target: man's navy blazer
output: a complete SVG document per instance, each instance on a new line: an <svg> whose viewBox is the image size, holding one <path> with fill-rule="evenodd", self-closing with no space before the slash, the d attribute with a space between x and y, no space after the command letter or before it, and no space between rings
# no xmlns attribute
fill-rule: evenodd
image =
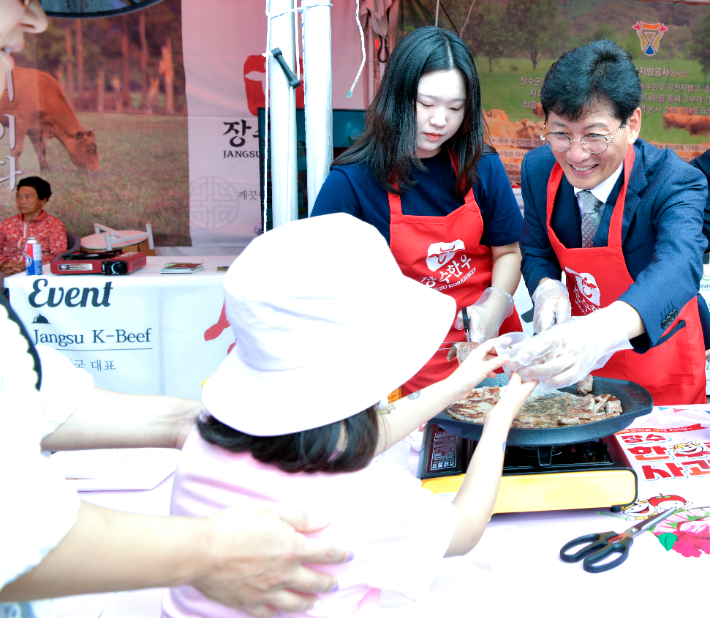
<svg viewBox="0 0 710 618"><path fill-rule="evenodd" d="M641 352L658 344L667 327L689 300L698 294L702 271L702 256L708 243L703 234L703 215L708 189L707 181L702 172L681 160L671 149L661 150L639 138L634 144L635 160L630 177L622 224L622 249L629 272L635 283L619 298L639 311L647 333L632 341L635 350ZM550 243L546 227L547 183L555 161L552 151L545 145L528 152L523 161L521 184L524 203L524 223L520 245L523 251L522 272L528 290L532 294L542 278L561 279L561 269ZM563 175L556 199L551 222L552 228L564 246L571 248L581 247L581 216L573 188ZM607 246L610 219L623 182L622 173L608 198L594 242L594 246Z"/></svg>
<svg viewBox="0 0 710 618"><path fill-rule="evenodd" d="M708 149L700 156L690 161L690 164L694 166L704 173L705 176L710 180L710 149ZM703 231L705 236L708 241L708 246L710 249L710 189L709 191L708 202L707 200L704 216L704 227Z"/></svg>

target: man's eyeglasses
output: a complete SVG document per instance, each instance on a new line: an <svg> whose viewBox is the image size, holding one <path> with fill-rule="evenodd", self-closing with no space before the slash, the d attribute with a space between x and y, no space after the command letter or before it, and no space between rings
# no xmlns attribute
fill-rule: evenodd
<svg viewBox="0 0 710 618"><path fill-rule="evenodd" d="M613 136L609 137L597 134L589 134L574 140L564 133L550 132L540 135L541 139L549 145L551 149L557 152L565 152L570 149L572 143L578 141L583 149L590 154L600 154L606 151L610 145L626 125L626 123L622 123L618 130Z"/></svg>
<svg viewBox="0 0 710 618"><path fill-rule="evenodd" d="M36 198L35 197L34 195L30 194L16 194L16 200L19 201L31 201Z"/></svg>

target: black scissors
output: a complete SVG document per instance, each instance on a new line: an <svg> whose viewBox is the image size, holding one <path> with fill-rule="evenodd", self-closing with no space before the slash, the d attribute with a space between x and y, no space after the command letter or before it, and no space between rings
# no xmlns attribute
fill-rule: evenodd
<svg viewBox="0 0 710 618"><path fill-rule="evenodd" d="M622 533L617 533L612 531L587 535L576 538L563 546L560 551L560 558L566 562L576 562L583 559L583 567L586 572L597 573L607 571L621 564L626 560L634 537L651 528L672 515L677 511L679 507L674 507L661 513L646 519L636 524ZM620 554L616 559L602 562L611 552ZM583 544L587 545L573 553L569 553L570 549Z"/></svg>

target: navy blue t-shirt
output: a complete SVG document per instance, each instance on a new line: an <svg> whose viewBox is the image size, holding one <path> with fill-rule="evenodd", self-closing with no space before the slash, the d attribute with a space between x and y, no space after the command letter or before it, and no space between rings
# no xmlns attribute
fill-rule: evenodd
<svg viewBox="0 0 710 618"><path fill-rule="evenodd" d="M311 216L340 212L348 213L376 227L389 243L390 212L387 193L372 176L366 164L334 167L321 188L313 209ZM482 156L478 165L478 179L473 188L476 199L482 214L484 229L481 243L491 247L505 246L520 241L523 219L505 171L498 155L489 153ZM422 160L428 171L413 170L412 176L418 183L401 197L403 214L417 216L446 216L462 205L464 201L454 200L453 193L456 177L447 151L443 149L436 156Z"/></svg>

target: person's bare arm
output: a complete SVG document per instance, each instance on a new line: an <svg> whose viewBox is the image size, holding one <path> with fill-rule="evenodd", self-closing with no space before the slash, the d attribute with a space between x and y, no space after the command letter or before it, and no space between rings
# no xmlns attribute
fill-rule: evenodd
<svg viewBox="0 0 710 618"><path fill-rule="evenodd" d="M198 416L204 409L200 401L174 397L158 396L128 395L94 388L89 398L52 433L42 440L42 449L55 451L106 448L154 447L180 448Z"/></svg>
<svg viewBox="0 0 710 618"><path fill-rule="evenodd" d="M456 508L456 526L454 535L445 556L456 556L468 553L479 541L492 514L498 492L502 470L507 436L513 419L525 402L536 385L536 382L521 383L519 374L513 373L505 395L486 417L482 434L472 458L462 485L453 503Z"/></svg>
<svg viewBox="0 0 710 618"><path fill-rule="evenodd" d="M514 295L520 281L521 273L521 253L518 242L509 245L498 247L491 247L493 263L491 287L501 289L511 295Z"/></svg>
<svg viewBox="0 0 710 618"><path fill-rule="evenodd" d="M0 601L22 601L78 594L191 584L211 599L261 617L274 616L278 610L294 612L309 609L315 600L313 594L331 591L336 583L334 577L303 567L302 563L340 563L348 560L348 552L296 532L314 532L326 526L310 521L305 512L285 510L269 504L229 509L206 518L164 517L120 513L82 502L77 521L61 542L33 569L0 590Z"/></svg>
<svg viewBox="0 0 710 618"><path fill-rule="evenodd" d="M490 355L494 348L492 342L488 341L472 352L461 364L453 374L441 381L380 408L376 411L379 419L379 435L376 456L405 437L415 429L441 412L451 404L464 398L486 377L495 377L493 371L509 361L508 355L499 357Z"/></svg>

